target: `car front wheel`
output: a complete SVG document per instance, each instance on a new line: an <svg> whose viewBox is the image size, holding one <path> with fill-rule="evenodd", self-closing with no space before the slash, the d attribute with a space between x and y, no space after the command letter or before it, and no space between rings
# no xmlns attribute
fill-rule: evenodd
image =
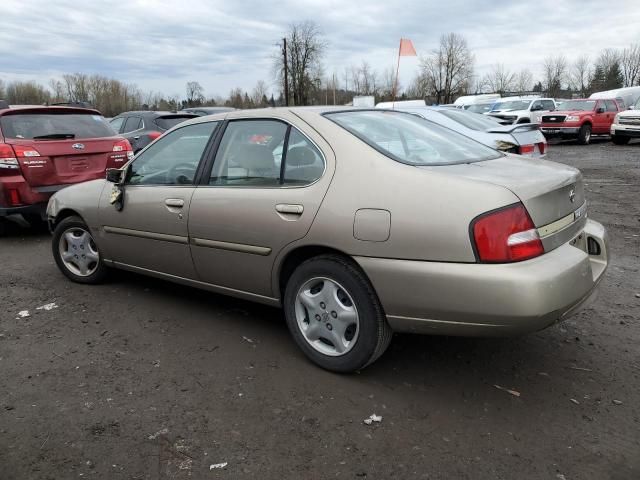
<svg viewBox="0 0 640 480"><path fill-rule="evenodd" d="M381 305L373 288L363 272L351 260L335 255L324 255L307 260L296 269L287 283L284 299L284 307L287 324L295 341L309 359L321 367L336 372L351 372L360 370L376 360L388 347L392 334Z"/></svg>
<svg viewBox="0 0 640 480"><path fill-rule="evenodd" d="M53 233L52 250L55 261L62 273L74 282L88 284L97 284L103 281L107 273L107 267L103 264L103 259L89 229L80 217L72 216L64 219L57 225Z"/></svg>
<svg viewBox="0 0 640 480"><path fill-rule="evenodd" d="M583 124L580 128L578 134L578 143L582 145L588 145L590 142L592 129L590 124Z"/></svg>

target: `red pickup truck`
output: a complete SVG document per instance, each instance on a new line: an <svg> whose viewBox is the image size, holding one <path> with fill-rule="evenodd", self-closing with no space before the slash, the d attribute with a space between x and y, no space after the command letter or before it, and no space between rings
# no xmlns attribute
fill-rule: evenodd
<svg viewBox="0 0 640 480"><path fill-rule="evenodd" d="M560 137L564 139L577 139L578 143L584 145L589 144L592 135L608 135L615 116L620 109L615 100L578 99L562 102L554 112L542 115L540 129L546 137Z"/></svg>

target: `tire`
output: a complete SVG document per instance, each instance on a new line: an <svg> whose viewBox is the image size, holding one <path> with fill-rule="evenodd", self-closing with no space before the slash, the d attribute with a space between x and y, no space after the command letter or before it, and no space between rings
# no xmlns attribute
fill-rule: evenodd
<svg viewBox="0 0 640 480"><path fill-rule="evenodd" d="M591 135L592 128L590 124L583 124L580 128L578 133L578 137L577 140L580 145L587 145L590 143Z"/></svg>
<svg viewBox="0 0 640 480"><path fill-rule="evenodd" d="M613 135L612 138L612 142L617 145L625 145L629 143L630 139L630 137L619 136L617 135Z"/></svg>
<svg viewBox="0 0 640 480"><path fill-rule="evenodd" d="M6 235L9 229L9 221L4 218L0 218L0 237Z"/></svg>
<svg viewBox="0 0 640 480"><path fill-rule="evenodd" d="M371 284L359 267L348 259L338 255L322 255L303 262L293 273L286 286L283 304L288 327L297 345L312 362L327 370L343 373L355 372L374 362L388 348L393 332L387 322L382 306Z"/></svg>
<svg viewBox="0 0 640 480"><path fill-rule="evenodd" d="M46 221L38 214L23 214L24 220L29 223L30 226L36 231L40 232L44 232L48 231L48 225Z"/></svg>
<svg viewBox="0 0 640 480"><path fill-rule="evenodd" d="M108 273L108 268L104 265L102 257L89 229L80 217L73 216L63 219L54 229L52 243L52 252L57 265L63 274L73 282L85 284L98 284L104 281ZM67 258L63 257L64 252L76 258Z"/></svg>

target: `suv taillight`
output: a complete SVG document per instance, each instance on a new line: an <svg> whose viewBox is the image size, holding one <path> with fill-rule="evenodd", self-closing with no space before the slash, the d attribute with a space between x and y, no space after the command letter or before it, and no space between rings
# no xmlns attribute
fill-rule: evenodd
<svg viewBox="0 0 640 480"><path fill-rule="evenodd" d="M129 160L134 157L133 152L131 145L128 140L122 139L115 142L113 147L112 152L109 156L110 161L120 164Z"/></svg>
<svg viewBox="0 0 640 480"><path fill-rule="evenodd" d="M519 203L481 215L472 221L471 230L476 251L480 262L487 263L504 263L521 261L544 254L544 249L534 224L523 204Z"/></svg>
<svg viewBox="0 0 640 480"><path fill-rule="evenodd" d="M16 154L11 146L11 145L0 143L0 176L15 175L20 169Z"/></svg>
<svg viewBox="0 0 640 480"><path fill-rule="evenodd" d="M161 132L153 131L147 134L151 141L153 141L160 137L162 134Z"/></svg>

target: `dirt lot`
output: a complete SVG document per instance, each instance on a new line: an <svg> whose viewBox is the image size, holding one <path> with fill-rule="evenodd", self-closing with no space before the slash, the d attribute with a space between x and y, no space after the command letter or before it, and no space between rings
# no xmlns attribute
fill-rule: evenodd
<svg viewBox="0 0 640 480"><path fill-rule="evenodd" d="M640 479L640 143L619 148L602 141L591 146L553 145L549 158L581 168L586 179L590 216L609 228L612 262L597 299L575 318L541 332L516 339L473 339L396 335L388 352L373 366L356 375L334 375L311 365L291 342L280 311L122 272L106 285L91 287L72 284L59 273L50 254L49 235L18 230L0 242L0 479L237 479L419 478L440 479ZM369 426L362 423L372 412L383 416L383 422Z"/></svg>

